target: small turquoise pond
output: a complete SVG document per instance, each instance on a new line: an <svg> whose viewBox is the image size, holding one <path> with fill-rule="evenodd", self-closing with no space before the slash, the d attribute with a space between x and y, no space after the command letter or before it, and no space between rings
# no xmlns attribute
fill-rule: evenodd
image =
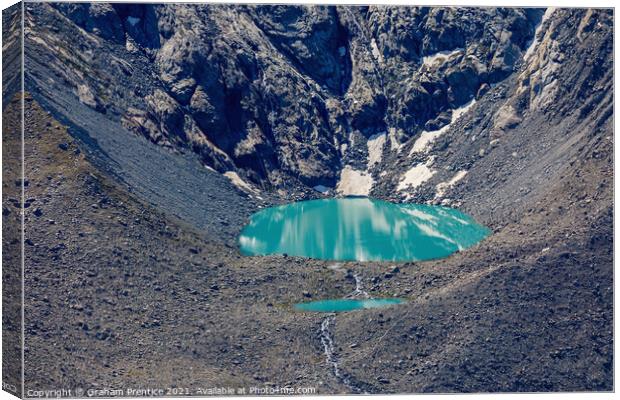
<svg viewBox="0 0 620 400"><path fill-rule="evenodd" d="M396 204L369 198L342 198L305 201L264 209L254 214L239 236L240 251L245 255L285 254L320 259L344 261L419 261L446 257L455 252L472 246L490 234L489 229L475 222L473 218L457 210L444 207L415 204Z"/></svg>
<svg viewBox="0 0 620 400"><path fill-rule="evenodd" d="M322 300L296 304L294 308L299 311L314 312L346 312L360 309L379 308L404 303L404 300L396 298L389 298L385 299L364 299L360 300L352 299L342 299Z"/></svg>

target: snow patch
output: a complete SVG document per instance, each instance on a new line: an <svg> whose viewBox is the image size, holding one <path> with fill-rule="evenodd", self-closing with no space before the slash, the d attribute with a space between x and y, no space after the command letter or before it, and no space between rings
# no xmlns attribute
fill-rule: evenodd
<svg viewBox="0 0 620 400"><path fill-rule="evenodd" d="M448 189L454 186L458 182L466 176L467 172L466 170L461 170L456 173L449 181L439 183L436 187L436 193L435 198L437 199L443 197Z"/></svg>
<svg viewBox="0 0 620 400"><path fill-rule="evenodd" d="M380 162L382 158L383 148L385 144L387 136L386 132L382 132L371 136L367 142L368 152L368 156L367 169L371 169L372 167Z"/></svg>
<svg viewBox="0 0 620 400"><path fill-rule="evenodd" d="M409 154L409 157L415 153L422 153L428 151L432 143L443 134L465 113L477 102L473 98L471 101L460 107L452 111L451 122L438 130L432 131L423 131L416 140Z"/></svg>
<svg viewBox="0 0 620 400"><path fill-rule="evenodd" d="M374 182L372 176L366 172L353 169L352 167L347 165L342 169L339 181L336 188L337 192L342 195L349 195L368 196Z"/></svg>
<svg viewBox="0 0 620 400"><path fill-rule="evenodd" d="M433 142L440 136L449 128L450 124L449 124L436 131L422 131L418 138L416 140L409 154L411 156L416 153L424 152L429 148L431 143Z"/></svg>
<svg viewBox="0 0 620 400"><path fill-rule="evenodd" d="M344 195L350 195L367 196L372 188L374 181L369 171L372 167L381 162L384 147L386 142L387 136L387 132L381 132L368 138L366 143L368 151L367 166L365 171L356 170L347 165L341 171L340 178L336 188L337 193ZM349 141L353 147L354 139L353 134L349 134ZM345 154L346 148L340 150Z"/></svg>
<svg viewBox="0 0 620 400"><path fill-rule="evenodd" d="M243 191L256 194L258 191L250 185L241 179L237 173L233 171L228 171L222 174L229 179L232 183Z"/></svg>
<svg viewBox="0 0 620 400"><path fill-rule="evenodd" d="M396 128L389 128L390 149L392 151L396 150L399 155L403 145L398 141L397 136L397 132Z"/></svg>
<svg viewBox="0 0 620 400"><path fill-rule="evenodd" d="M381 53L374 38L372 38L371 41L371 52L374 58L378 60L378 61L382 63L384 61Z"/></svg>
<svg viewBox="0 0 620 400"><path fill-rule="evenodd" d="M134 26L138 23L140 22L140 18L129 16L126 18L130 25Z"/></svg>
<svg viewBox="0 0 620 400"><path fill-rule="evenodd" d="M423 57L423 65L427 67L431 67L437 63L443 64L447 60L453 56L457 54L462 52L464 50L459 48L451 51L441 51L428 56Z"/></svg>
<svg viewBox="0 0 620 400"><path fill-rule="evenodd" d="M477 100L473 99L471 101L462 106L458 108L453 110L452 116L451 123L453 123L457 121L459 117L466 113L476 102L476 101Z"/></svg>
<svg viewBox="0 0 620 400"><path fill-rule="evenodd" d="M429 180L436 172L430 168L434 160L434 157L431 157L424 163L417 164L407 171L403 176L397 188L397 190L401 192L410 189L415 189L423 183Z"/></svg>

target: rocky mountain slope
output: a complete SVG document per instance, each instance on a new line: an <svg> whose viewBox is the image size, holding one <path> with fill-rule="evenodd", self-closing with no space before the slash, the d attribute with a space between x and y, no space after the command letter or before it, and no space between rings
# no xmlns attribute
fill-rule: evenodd
<svg viewBox="0 0 620 400"><path fill-rule="evenodd" d="M204 163L220 172L234 171L252 184L266 188L287 188L293 183L335 187L344 166L351 165L357 170L365 169L366 138L388 131L392 146L399 145L425 129L439 129L449 121L452 110L462 106L511 74L516 68L541 19L543 9L496 9L274 6L126 5L60 3L29 6L28 44L33 81L43 79L39 74L52 74L54 82L38 82L53 91L60 85L76 94L81 102L131 131L167 148L196 152ZM73 41L63 40L68 36L80 38Z"/></svg>
<svg viewBox="0 0 620 400"><path fill-rule="evenodd" d="M19 89L21 85L21 62L20 51L22 42L20 33L21 23L21 5L17 4L2 11L2 33L3 43L2 66L3 99L2 128L2 200L3 208L2 231L2 344L3 348L2 369L3 390L16 395L22 392L21 378L22 374L21 363L22 323L21 325L22 295L21 221L19 210L22 187L21 180L21 131L19 122L21 118L19 106L14 106L9 111L8 102Z"/></svg>
<svg viewBox="0 0 620 400"><path fill-rule="evenodd" d="M34 389L52 387L60 382L83 388L127 387L135 384L313 386L321 393L348 393L612 390L613 386L613 14L611 10L569 9L163 5L28 3L26 9L27 166L27 254L33 261L27 268L27 378ZM443 260L414 263L334 263L288 257L241 257L235 246L236 235L249 215L262 206L335 194L361 194L390 200L436 203L458 207L493 229L493 235L474 248ZM338 315L325 326L323 316L293 312L289 305L308 298L344 297L360 283L371 295L407 297L405 306ZM341 375L336 377L324 358L324 335L329 335ZM12 92L4 92L3 104L20 107ZM20 201L3 197L3 207L14 211ZM184 367L182 376L167 366L171 358ZM67 313L76 324L64 325ZM11 211L3 221L18 217Z"/></svg>

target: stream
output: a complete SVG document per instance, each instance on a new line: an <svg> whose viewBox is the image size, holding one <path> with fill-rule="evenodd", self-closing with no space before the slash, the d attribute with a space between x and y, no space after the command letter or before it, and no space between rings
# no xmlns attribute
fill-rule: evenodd
<svg viewBox="0 0 620 400"><path fill-rule="evenodd" d="M348 377L341 370L338 362L338 358L335 351L334 341L329 329L331 324L335 322L335 314L330 314L324 318L321 324L319 336L324 349L324 353L326 358L326 362L332 367L333 374L336 378L339 381L348 388L355 393L365 393L362 389L354 385ZM345 297L349 298L362 297L367 299L372 297L363 289L363 284L361 276L357 273L353 274L355 282L355 289L350 294Z"/></svg>
<svg viewBox="0 0 620 400"><path fill-rule="evenodd" d="M342 373L338 363L338 358L335 352L335 348L333 339L329 329L330 325L335 319L335 315L330 314L322 321L320 331L320 339L324 349L324 353L328 364L331 365L333 373L337 380L355 393L362 393L362 390L354 385L352 383L348 377Z"/></svg>
<svg viewBox="0 0 620 400"><path fill-rule="evenodd" d="M360 296L366 298L371 298L371 297L367 292L363 290L362 279L358 273L354 273L353 275L355 282L355 287L354 291L347 296L347 298L358 297Z"/></svg>

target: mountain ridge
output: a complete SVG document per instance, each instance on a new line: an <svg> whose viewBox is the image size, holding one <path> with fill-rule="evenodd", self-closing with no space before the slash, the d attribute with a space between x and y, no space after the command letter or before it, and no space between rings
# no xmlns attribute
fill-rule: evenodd
<svg viewBox="0 0 620 400"><path fill-rule="evenodd" d="M47 65L55 74L62 74L82 102L100 112L114 114L127 129L165 147L193 151L218 172L235 171L253 184L280 187L282 179L297 181L310 187L321 184L334 188L346 163L359 163L358 151L348 156L341 148L344 144L352 151L354 144L382 131L390 131L390 140L400 142L422 130L427 121L447 113L475 97L481 87L503 79L512 72L543 11L536 9L447 9L370 7L268 6L202 6L183 5L139 6L55 3L33 6L32 15L64 20L74 26L74 34L85 37L79 50L57 40L60 33L37 31L49 41L81 61L82 74L59 73L63 63L62 56ZM144 68L144 77L133 76L129 85L110 73L89 84L88 72L103 73L95 44L103 40L116 49L111 65L122 75L130 74L153 62L154 69ZM457 47L457 56L435 66L422 64L422 57ZM390 19L416 28L411 37L390 33ZM138 80L144 83L143 88L123 89ZM39 53L40 40L28 43ZM407 48L420 40L420 48ZM334 73L345 81L332 81ZM463 19L460 25L455 22L456 15ZM99 86L104 81L112 90ZM115 111L114 105L128 104ZM91 54L89 60L78 54ZM441 117L434 124L443 124ZM191 21L191 28L183 26Z"/></svg>

